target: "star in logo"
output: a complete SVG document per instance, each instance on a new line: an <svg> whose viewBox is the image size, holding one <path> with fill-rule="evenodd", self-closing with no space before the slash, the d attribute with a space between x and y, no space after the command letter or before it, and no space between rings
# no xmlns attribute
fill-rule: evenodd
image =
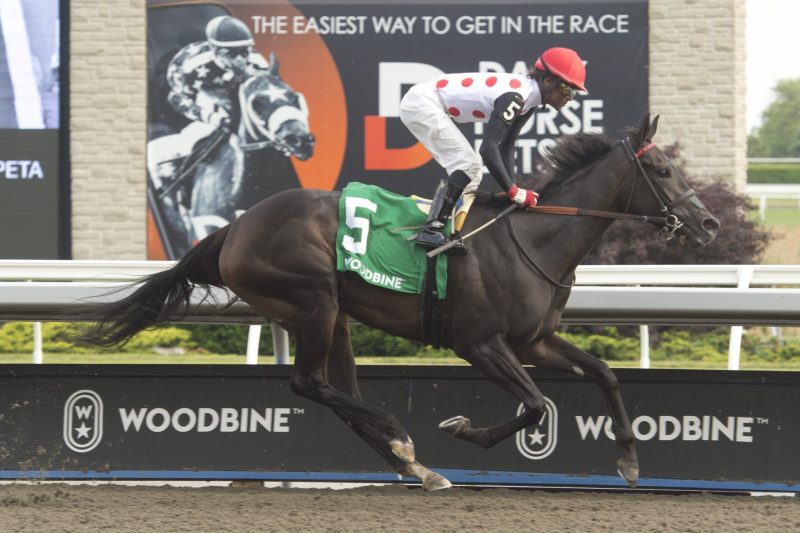
<svg viewBox="0 0 800 533"><path fill-rule="evenodd" d="M89 438L89 433L91 429L90 427L86 426L86 424L82 422L80 426L74 428L77 433L78 433L77 438Z"/></svg>
<svg viewBox="0 0 800 533"><path fill-rule="evenodd" d="M545 435L541 433L537 427L532 434L531 432L527 435L530 441L530 445L539 445L539 446L543 445L543 440L545 437Z"/></svg>
<svg viewBox="0 0 800 533"><path fill-rule="evenodd" d="M516 433L516 442L517 448L522 455L528 459L537 460L545 459L552 454L557 445L558 431L558 414L556 405L549 398L545 397L545 411L538 423ZM517 410L518 416L525 412L525 408L524 404L520 403Z"/></svg>
<svg viewBox="0 0 800 533"><path fill-rule="evenodd" d="M270 103L274 103L278 100L287 100L286 95L286 90L282 89L275 85L270 85L264 92L270 99Z"/></svg>

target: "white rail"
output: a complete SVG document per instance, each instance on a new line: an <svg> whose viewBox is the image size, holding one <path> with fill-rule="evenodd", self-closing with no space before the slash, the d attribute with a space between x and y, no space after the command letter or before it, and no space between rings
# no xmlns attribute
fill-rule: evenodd
<svg viewBox="0 0 800 533"><path fill-rule="evenodd" d="M768 199L773 198L782 198L780 199L794 198L798 200L798 208L800 208L800 184L747 184L745 191L748 196L755 197L759 199L759 216L761 220L765 220Z"/></svg>
<svg viewBox="0 0 800 533"><path fill-rule="evenodd" d="M619 266L597 265L584 265L577 268L577 285L605 285L626 286L647 285L670 286L737 286L743 269L752 271L751 286L793 285L800 286L800 265L623 265ZM0 260L0 281L54 281L99 282L131 281L143 276L158 272L174 265L172 261L43 260Z"/></svg>
<svg viewBox="0 0 800 533"><path fill-rule="evenodd" d="M742 325L800 325L800 265L698 265L649 265L645 266L581 266L577 272L577 280L563 317L564 323L631 324L733 324L729 353L729 369L738 369ZM0 263L0 320L60 321L76 319L86 299L96 298L137 278L169 268L173 262L125 261L38 261L6 260ZM220 315L218 304L206 301L192 306L191 322L247 323L258 329L264 320L245 304L239 303ZM273 328L275 352L281 362L285 362L289 339L280 328ZM246 362L254 364L257 359L259 330L250 331ZM649 356L646 329L641 327L642 365L647 367ZM226 302L228 293L218 292L218 301Z"/></svg>

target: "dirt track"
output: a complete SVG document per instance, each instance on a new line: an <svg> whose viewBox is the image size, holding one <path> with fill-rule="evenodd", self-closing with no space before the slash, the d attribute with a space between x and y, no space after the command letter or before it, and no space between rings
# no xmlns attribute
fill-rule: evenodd
<svg viewBox="0 0 800 533"><path fill-rule="evenodd" d="M458 488L430 494L400 486L366 487L348 490L239 488L220 487L200 488L99 486L43 485L0 485L0 531L297 531L392 531L637 531L800 531L800 498L707 495L666 495L603 493L551 493L540 491L495 489L475 490Z"/></svg>

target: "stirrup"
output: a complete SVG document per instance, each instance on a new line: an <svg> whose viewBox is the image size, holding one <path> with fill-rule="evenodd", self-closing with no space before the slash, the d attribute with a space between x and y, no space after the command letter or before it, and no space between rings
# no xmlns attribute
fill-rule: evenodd
<svg viewBox="0 0 800 533"><path fill-rule="evenodd" d="M427 249L435 249L449 242L442 232L443 228L440 230L432 229L425 227L420 230L415 239L417 244Z"/></svg>
<svg viewBox="0 0 800 533"><path fill-rule="evenodd" d="M467 255L468 249L466 245L461 237L460 233L454 233L452 237L448 239L442 234L438 232L424 229L417 234L416 241L418 245L429 250L433 250L452 242L456 242L455 246L452 246L444 253L448 255L459 256ZM422 235L431 236L435 235L442 237L442 240L426 240Z"/></svg>

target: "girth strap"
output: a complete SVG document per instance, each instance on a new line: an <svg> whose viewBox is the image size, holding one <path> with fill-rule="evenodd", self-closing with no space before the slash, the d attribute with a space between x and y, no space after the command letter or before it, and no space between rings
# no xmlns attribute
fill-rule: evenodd
<svg viewBox="0 0 800 533"><path fill-rule="evenodd" d="M421 301L420 312L421 338L423 345L430 345L437 349L441 347L443 336L443 301L439 297L437 286L436 271L438 256L427 257L426 272Z"/></svg>

